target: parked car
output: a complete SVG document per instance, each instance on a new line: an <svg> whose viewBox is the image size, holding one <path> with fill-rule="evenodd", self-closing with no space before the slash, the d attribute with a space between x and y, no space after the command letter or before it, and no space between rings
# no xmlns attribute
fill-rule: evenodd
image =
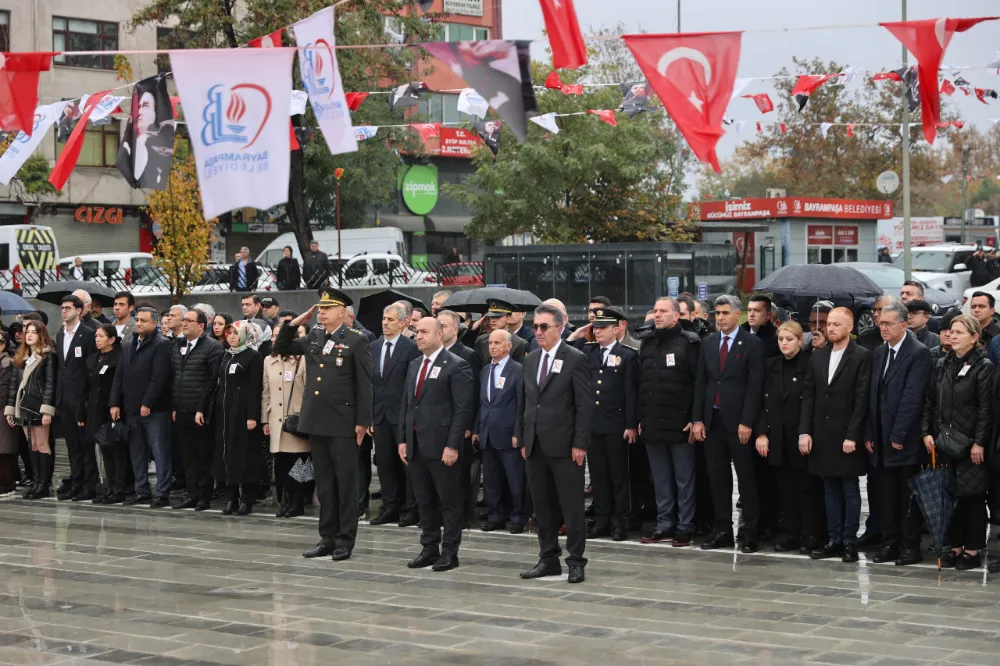
<svg viewBox="0 0 1000 666"><path fill-rule="evenodd" d="M168 277L164 271L158 267L150 266L141 276L134 281L130 290L136 298L154 296L167 296L171 295ZM230 265L226 264L208 264L203 274L196 283L189 284L186 293L214 292L229 292Z"/></svg>
<svg viewBox="0 0 1000 666"><path fill-rule="evenodd" d="M970 281L971 271L968 267L968 260L976 250L974 246L958 244L943 244L937 245L911 248L912 264L912 276L932 287L940 289L953 296L956 300L962 298L965 291L971 286ZM893 264L901 269L904 264L904 256L901 252L894 259Z"/></svg>
<svg viewBox="0 0 1000 666"><path fill-rule="evenodd" d="M437 270L440 286L444 287L463 286L483 286L483 262L461 262L459 263L450 263L441 265Z"/></svg>
<svg viewBox="0 0 1000 666"><path fill-rule="evenodd" d="M993 295L995 299L1000 300L1000 277L986 284L978 287L971 287L965 290L961 303L961 311L965 314L971 314L971 300L974 293L980 291Z"/></svg>
<svg viewBox="0 0 1000 666"><path fill-rule="evenodd" d="M99 282L116 291L130 289L133 283L154 270L152 263L153 256L149 253L137 252L122 252L118 253L99 253L61 257L58 264L60 279L69 280L74 279L73 274L76 258L81 259L86 280Z"/></svg>
<svg viewBox="0 0 1000 666"><path fill-rule="evenodd" d="M330 257L331 278L330 285L336 286L342 281L344 286L360 287L373 286L417 286L437 285L439 276L431 272L419 270L405 263L400 255L393 253L375 253L363 252L343 261L343 265L339 269L336 258ZM263 267L263 272L258 283L258 291L269 291L277 289L276 266ZM299 288L305 288L304 277Z"/></svg>

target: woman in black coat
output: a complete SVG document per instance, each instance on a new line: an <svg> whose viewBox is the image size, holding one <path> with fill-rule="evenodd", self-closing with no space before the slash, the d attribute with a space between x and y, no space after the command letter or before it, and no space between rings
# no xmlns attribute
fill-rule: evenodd
<svg viewBox="0 0 1000 666"><path fill-rule="evenodd" d="M121 354L121 347L115 326L106 324L99 327L95 332L96 351L87 358L87 395L78 418L78 425L84 428L84 442L89 446L95 445L95 432L110 421L110 399L115 373ZM103 494L91 501L95 504L114 504L124 502L126 495L125 491L130 464L128 442L121 445L100 447L104 470Z"/></svg>
<svg viewBox="0 0 1000 666"><path fill-rule="evenodd" d="M301 274L298 261L293 256L293 249L289 246L283 247L283 257L279 262L277 267L276 276L277 286L279 290L298 290L301 280Z"/></svg>
<svg viewBox="0 0 1000 666"><path fill-rule="evenodd" d="M263 359L255 349L259 328L251 322L240 319L226 328L229 345L221 367L215 399L216 448L212 474L220 484L227 487L228 501L223 513L245 515L251 513L260 483L266 478L266 463L263 449L260 422L262 405Z"/></svg>
<svg viewBox="0 0 1000 666"><path fill-rule="evenodd" d="M4 413L10 426L22 426L31 447L35 480L30 490L21 497L25 499L38 499L49 496L54 463L53 454L49 444L49 435L55 410L56 371L57 359L52 341L44 324L40 321L30 320L24 327L24 343L17 352Z"/></svg>
<svg viewBox="0 0 1000 666"><path fill-rule="evenodd" d="M937 462L948 466L955 478L955 490L958 500L950 531L951 550L941 560L942 565L965 571L982 566L981 550L986 544L986 495L990 483L985 447L990 440L993 394L994 366L980 345L981 328L975 318L968 315L954 317L950 331L952 350L936 363L926 397L921 426L928 451L936 446L944 423L972 443L960 457L950 457L938 448Z"/></svg>
<svg viewBox="0 0 1000 666"><path fill-rule="evenodd" d="M776 337L781 354L766 361L763 407L757 425L756 449L772 468L780 495L780 523L782 535L775 543L775 552L785 552L799 549L800 554L809 555L823 540L826 532L825 523L824 490L821 476L808 474L808 458L800 452L798 438L799 421L809 362L809 352L803 349L803 330L797 322L789 321L778 327Z"/></svg>

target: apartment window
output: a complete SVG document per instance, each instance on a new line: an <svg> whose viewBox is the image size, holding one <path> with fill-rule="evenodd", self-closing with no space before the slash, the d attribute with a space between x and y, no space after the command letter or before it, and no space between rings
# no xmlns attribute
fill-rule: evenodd
<svg viewBox="0 0 1000 666"><path fill-rule="evenodd" d="M443 23L439 23L439 37L440 41L473 41L490 40L490 35L489 28L473 26L465 24Z"/></svg>
<svg viewBox="0 0 1000 666"><path fill-rule="evenodd" d="M57 17L53 17L53 51L106 51L118 49L118 35L119 27L117 23ZM114 54L104 55L72 56L58 56L53 59L57 64L98 69L114 69Z"/></svg>
<svg viewBox="0 0 1000 666"><path fill-rule="evenodd" d="M0 51L7 52L11 52L9 34L10 36L10 12L5 10L0 10Z"/></svg>
<svg viewBox="0 0 1000 666"><path fill-rule="evenodd" d="M437 123L462 122L475 122L480 119L475 116L459 112L457 106L459 94L425 93L420 95L420 113L429 117L429 122Z"/></svg>
<svg viewBox="0 0 1000 666"><path fill-rule="evenodd" d="M77 166L98 167L115 167L119 144L119 133L117 120L112 122L88 128L84 135L84 139ZM66 144L56 142L56 156L60 155Z"/></svg>

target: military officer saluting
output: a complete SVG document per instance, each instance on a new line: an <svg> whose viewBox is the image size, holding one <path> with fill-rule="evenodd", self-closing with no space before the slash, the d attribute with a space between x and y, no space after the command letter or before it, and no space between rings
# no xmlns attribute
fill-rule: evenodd
<svg viewBox="0 0 1000 666"><path fill-rule="evenodd" d="M593 490L595 522L586 535L588 539L611 536L614 541L627 540L627 519L630 505L629 482L628 446L635 443L638 435L638 352L617 340L617 331L627 317L620 309L610 306L596 310L592 328L595 341L579 345L589 359L595 399L590 444L587 454Z"/></svg>
<svg viewBox="0 0 1000 666"><path fill-rule="evenodd" d="M279 355L302 355L306 362L306 382L297 430L309 437L314 466L317 493L320 503L319 531L321 540L317 547L303 554L307 558L331 555L334 561L350 559L354 547L358 528L357 451L372 420L372 376L370 346L364 335L346 325L346 307L353 304L351 298L337 289L325 287L319 290L320 301L281 329L273 348ZM317 308L319 325L302 338L295 338L298 326L307 323Z"/></svg>

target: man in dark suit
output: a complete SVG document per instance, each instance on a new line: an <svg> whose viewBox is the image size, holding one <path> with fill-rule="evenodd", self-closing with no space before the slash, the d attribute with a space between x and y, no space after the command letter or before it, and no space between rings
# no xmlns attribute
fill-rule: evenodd
<svg viewBox="0 0 1000 666"><path fill-rule="evenodd" d="M61 313L63 324L56 337L57 375L55 400L58 427L65 439L70 460L71 476L71 486L66 492L57 494L59 500L85 501L96 497L97 467L94 447L83 442L82 429L87 391L88 375L86 360L96 350L94 330L84 325L81 320L85 306L78 296L66 295L61 300Z"/></svg>
<svg viewBox="0 0 1000 666"><path fill-rule="evenodd" d="M481 371L479 392L480 400L472 438L478 444L483 457L483 480L486 504L489 508L487 520L480 528L486 532L502 529L510 518L510 533L523 533L531 511L527 494L525 462L514 442L518 439L514 429L516 425L519 395L522 390L522 365L510 359L511 333L497 329L490 334L489 344L491 363Z"/></svg>
<svg viewBox="0 0 1000 666"><path fill-rule="evenodd" d="M594 524L587 534L588 540L609 536L615 541L627 540L627 520L630 504L629 467L629 445L635 444L638 436L637 396L638 390L638 353L617 341L618 326L627 318L620 309L608 306L595 308L591 329L596 341L580 345L588 360L592 386L595 396L588 456L594 497Z"/></svg>
<svg viewBox="0 0 1000 666"><path fill-rule="evenodd" d="M722 295L715 300L716 332L706 337L702 342L695 386L692 433L695 441L704 441L715 514L716 532L700 544L704 550L734 546L732 526L732 464L737 474L745 528L741 552L750 553L758 551L757 539L759 506L754 464L755 451L752 442L752 424L756 423L760 407L764 375L764 355L761 340L738 327L741 303L736 296Z"/></svg>
<svg viewBox="0 0 1000 666"><path fill-rule="evenodd" d="M230 291L255 291L257 287L257 283L259 276L259 271L258 267L249 255L249 249L246 247L242 247L240 253L235 262L230 268Z"/></svg>
<svg viewBox="0 0 1000 666"><path fill-rule="evenodd" d="M897 301L882 307L880 326L881 335L886 342L873 351L865 440L872 467L879 469L883 536L886 542L872 560L877 563L893 561L899 566L921 562L920 541L922 530L922 515L915 503L911 506L909 480L918 473L927 453L921 437L920 417L924 406L924 395L931 377L932 363L930 351L913 336L907 335L909 307Z"/></svg>
<svg viewBox="0 0 1000 666"><path fill-rule="evenodd" d="M408 568L422 568L431 565L434 571L445 571L459 567L458 553L464 516L461 477L462 469L458 462L465 431L469 427L468 414L472 408L473 378L468 363L443 348L443 335L439 319L426 316L416 323L416 343L422 354L409 364L399 419L400 429L399 458L410 467L410 476L420 513L422 550L418 556L407 563Z"/></svg>
<svg viewBox="0 0 1000 666"><path fill-rule="evenodd" d="M461 320L457 313L449 310L440 310L437 315L442 327L444 348L467 362L472 372L474 389L469 414L469 424L466 430L459 462L462 469L462 494L467 513L471 510L472 504L469 499L472 492L478 494L478 487L472 488L471 467L473 459L481 455L473 443L471 436L479 401L479 378L482 366L480 356L473 350L458 340ZM466 517L466 524L472 519L469 513Z"/></svg>
<svg viewBox="0 0 1000 666"><path fill-rule="evenodd" d="M523 391L519 397L518 418L515 430L523 438L522 454L527 461L526 470L538 526L540 558L535 567L520 574L521 578L537 578L561 574L559 534L561 514L567 529L569 583L584 582L586 530L584 512L584 463L590 441L594 395L586 355L562 341L562 332L566 321L561 309L545 304L536 308L533 325L540 348L526 357L523 369Z"/></svg>
<svg viewBox="0 0 1000 666"><path fill-rule="evenodd" d="M384 309L382 321L383 336L372 345L373 391L373 413L375 456L383 503L379 515L370 521L373 526L400 521L401 515L416 513L416 505L406 499L413 491L407 491L406 467L398 457L399 425L398 421L407 370L411 361L421 355L414 341L401 334L406 320L405 310L400 306L393 304Z"/></svg>
<svg viewBox="0 0 1000 666"><path fill-rule="evenodd" d="M511 304L497 300L490 300L488 304L488 309L484 316L489 326L475 341L475 351L479 355L482 366L490 362L489 343L489 334L494 330L508 330L513 309ZM522 363L528 347L527 341L515 336L512 340L511 358L518 363Z"/></svg>

